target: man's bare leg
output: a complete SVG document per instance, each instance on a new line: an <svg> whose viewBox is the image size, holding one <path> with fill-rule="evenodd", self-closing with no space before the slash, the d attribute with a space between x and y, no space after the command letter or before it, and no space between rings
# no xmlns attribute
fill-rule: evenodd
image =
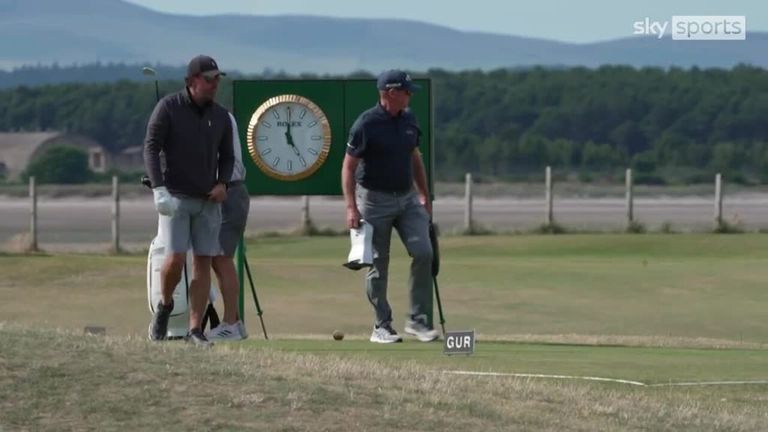
<svg viewBox="0 0 768 432"><path fill-rule="evenodd" d="M198 329L202 330L202 320L206 309L211 283L210 271L211 265L211 256L193 256L193 276L190 285L190 304L189 329Z"/></svg>
<svg viewBox="0 0 768 432"><path fill-rule="evenodd" d="M173 309L173 293L180 279L186 255L172 253L166 255L160 270L161 274L161 299L159 305L152 305L154 312L148 330L149 339L155 341L165 340L167 336L168 321Z"/></svg>
<svg viewBox="0 0 768 432"><path fill-rule="evenodd" d="M239 281L234 264L233 257L221 255L212 258L212 266L219 282L219 286L222 294L222 298L224 306L224 312L223 321L227 324L235 324L238 320Z"/></svg>
<svg viewBox="0 0 768 432"><path fill-rule="evenodd" d="M161 297L163 305L169 305L172 301L172 297L175 289L182 277L182 271L185 263L186 253L170 253L166 255L161 268Z"/></svg>

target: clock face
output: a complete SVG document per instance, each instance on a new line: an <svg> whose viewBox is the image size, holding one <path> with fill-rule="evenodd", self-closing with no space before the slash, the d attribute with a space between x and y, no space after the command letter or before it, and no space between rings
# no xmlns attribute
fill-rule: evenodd
<svg viewBox="0 0 768 432"><path fill-rule="evenodd" d="M323 164L328 155L331 140L330 125L325 115L319 107L308 99L297 95L280 95L269 99L258 107L251 117L247 134L247 147L254 162L266 175L280 180L293 181L300 180L310 176Z"/></svg>

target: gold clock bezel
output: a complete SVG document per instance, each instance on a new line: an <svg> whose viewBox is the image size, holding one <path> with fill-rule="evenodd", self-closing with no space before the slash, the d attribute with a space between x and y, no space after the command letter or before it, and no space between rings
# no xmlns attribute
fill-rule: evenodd
<svg viewBox="0 0 768 432"><path fill-rule="evenodd" d="M284 94L277 96L271 97L260 105L254 112L251 117L248 127L247 134L247 147L252 160L263 173L272 178L284 181L295 181L304 179L315 173L324 163L328 156L331 142L331 133L329 121L322 109L309 99L295 94ZM256 129L260 120L267 112L271 108L282 103L296 103L301 105L308 109L317 117L322 129L322 145L317 159L303 171L295 174L288 175L284 173L273 170L271 166L262 159L257 149L255 137L257 136Z"/></svg>

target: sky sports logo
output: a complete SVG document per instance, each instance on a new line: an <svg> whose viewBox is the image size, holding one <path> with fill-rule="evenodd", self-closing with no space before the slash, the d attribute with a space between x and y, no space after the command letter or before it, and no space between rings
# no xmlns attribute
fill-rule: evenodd
<svg viewBox="0 0 768 432"><path fill-rule="evenodd" d="M633 25L635 35L655 36L660 39L667 35L668 29L673 40L746 40L746 16L672 16L671 27L669 21L655 21L647 17L640 21L635 21Z"/></svg>

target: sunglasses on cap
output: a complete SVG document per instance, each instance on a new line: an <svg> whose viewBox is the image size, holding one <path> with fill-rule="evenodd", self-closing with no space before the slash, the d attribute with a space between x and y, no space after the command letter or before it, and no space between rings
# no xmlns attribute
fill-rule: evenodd
<svg viewBox="0 0 768 432"><path fill-rule="evenodd" d="M213 76L205 75L206 74L201 74L201 77L208 83L209 83L220 80L221 76L221 74L217 74Z"/></svg>
<svg viewBox="0 0 768 432"><path fill-rule="evenodd" d="M414 93L410 90L397 88L392 88L388 90L390 91L397 92L401 92L407 95L408 96L410 96Z"/></svg>

